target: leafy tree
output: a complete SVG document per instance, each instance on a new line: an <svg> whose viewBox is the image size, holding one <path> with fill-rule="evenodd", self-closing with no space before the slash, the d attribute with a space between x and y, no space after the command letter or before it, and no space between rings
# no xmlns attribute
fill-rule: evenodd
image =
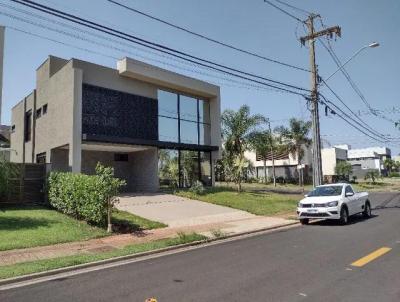
<svg viewBox="0 0 400 302"><path fill-rule="evenodd" d="M396 166L395 161L389 158L386 158L383 163L384 166L388 173L392 173L391 172L395 167Z"/></svg>
<svg viewBox="0 0 400 302"><path fill-rule="evenodd" d="M276 154L281 148L278 140L270 131L266 130L261 130L263 131L259 131L253 132L250 136L250 142L252 149L256 152L257 156L261 158L263 162L264 172L264 182L267 183L267 174L266 163L267 159L271 157L272 153ZM275 171L273 171L274 185L276 184ZM276 168L273 166L273 170Z"/></svg>
<svg viewBox="0 0 400 302"><path fill-rule="evenodd" d="M174 187L172 188L177 188L179 183L179 171L178 158L177 154L175 157L175 151L171 151L163 149L159 149L159 178L165 180L165 179L169 181L169 186ZM171 152L173 152L172 155L171 157Z"/></svg>
<svg viewBox="0 0 400 302"><path fill-rule="evenodd" d="M126 185L126 181L114 177L114 170L112 167L108 167L104 166L99 162L96 166L95 171L100 183L100 187L102 188L103 192L103 197L107 203L107 232L112 232L111 215L114 205L118 200L118 196L120 188Z"/></svg>
<svg viewBox="0 0 400 302"><path fill-rule="evenodd" d="M372 170L367 172L364 178L366 180L372 180L370 181L374 184L376 183L376 179L380 177L379 172L376 170Z"/></svg>
<svg viewBox="0 0 400 302"><path fill-rule="evenodd" d="M298 159L298 164L301 164L304 156L304 151L303 146L309 146L312 141L309 137L309 135L311 128L311 121L305 121L294 118L289 121L289 128L282 126L277 128L276 130L281 136L287 152L294 156ZM303 185L302 181L299 175L299 184Z"/></svg>
<svg viewBox="0 0 400 302"><path fill-rule="evenodd" d="M352 174L352 167L350 163L345 161L341 161L335 165L335 174L339 176L340 179L347 179L350 174Z"/></svg>
<svg viewBox="0 0 400 302"><path fill-rule="evenodd" d="M266 118L259 114L251 115L249 106L243 104L238 111L226 110L222 113L222 131L225 144L225 150L227 158L231 165L231 175L237 186L238 192L241 192L241 183L244 177L244 171L246 171L248 167L248 161L245 159L244 152L250 149L250 137L257 127L266 122Z"/></svg>

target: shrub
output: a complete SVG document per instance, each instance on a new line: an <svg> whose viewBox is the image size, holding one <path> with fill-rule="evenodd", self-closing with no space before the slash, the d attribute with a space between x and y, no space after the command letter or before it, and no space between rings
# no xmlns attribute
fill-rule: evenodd
<svg viewBox="0 0 400 302"><path fill-rule="evenodd" d="M400 177L400 173L398 172L391 172L390 174L389 172L389 177Z"/></svg>
<svg viewBox="0 0 400 302"><path fill-rule="evenodd" d="M8 161L0 154L0 200L6 201L11 189L10 184L10 179L13 178L18 179L20 176L21 170L21 166L18 164L12 163Z"/></svg>
<svg viewBox="0 0 400 302"><path fill-rule="evenodd" d="M369 171L368 171L364 177L365 180L372 180L370 181L374 184L376 183L376 179L379 178L380 178L379 172L376 170L371 170Z"/></svg>
<svg viewBox="0 0 400 302"><path fill-rule="evenodd" d="M204 194L205 191L204 186L201 182L197 180L190 188L189 191L195 194L200 195Z"/></svg>
<svg viewBox="0 0 400 302"><path fill-rule="evenodd" d="M125 181L113 177L113 169L99 164L96 167L96 175L88 175L71 173L57 172L52 172L49 177L49 201L51 205L59 211L80 220L84 220L90 223L102 226L106 224L107 217L110 209L116 201L116 196L121 186L125 185Z"/></svg>
<svg viewBox="0 0 400 302"><path fill-rule="evenodd" d="M9 187L8 181L9 177L10 169L10 164L6 161L0 158L0 200L6 197L8 193Z"/></svg>

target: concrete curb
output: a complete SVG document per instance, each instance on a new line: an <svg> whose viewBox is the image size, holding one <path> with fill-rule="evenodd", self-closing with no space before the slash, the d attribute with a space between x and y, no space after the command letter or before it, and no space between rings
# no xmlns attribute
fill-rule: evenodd
<svg viewBox="0 0 400 302"><path fill-rule="evenodd" d="M273 231L277 231L300 225L298 221L291 221L286 224L270 227L229 235L218 238L214 238L182 244L160 249L134 254L116 257L88 263L72 266L41 272L0 280L0 287L13 284L51 276L76 270L89 268L113 263L121 261L135 259L147 256L162 254L171 251L175 251L182 250L182 252L186 250L185 248L199 246L206 246L206 244L215 243L220 243L232 241L236 239L245 238L263 234L264 233L268 233Z"/></svg>

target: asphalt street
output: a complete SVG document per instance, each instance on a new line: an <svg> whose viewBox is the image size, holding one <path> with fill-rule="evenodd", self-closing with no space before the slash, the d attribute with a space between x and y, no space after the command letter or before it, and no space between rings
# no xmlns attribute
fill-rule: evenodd
<svg viewBox="0 0 400 302"><path fill-rule="evenodd" d="M138 301L143 302L146 298L155 297L159 302L172 301L322 301L363 301L400 301L400 193L382 193L370 195L374 208L372 218L366 220L360 217L353 218L349 225L342 226L332 222L324 221L290 229L233 241L107 269L7 290L0 292L0 302L35 301L76 301ZM379 256L364 257L381 248L387 248L385 253ZM367 263L361 266L351 266L358 259Z"/></svg>

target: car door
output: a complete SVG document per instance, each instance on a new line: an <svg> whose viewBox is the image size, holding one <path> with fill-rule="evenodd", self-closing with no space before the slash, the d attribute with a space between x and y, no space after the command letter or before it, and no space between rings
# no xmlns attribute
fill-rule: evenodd
<svg viewBox="0 0 400 302"><path fill-rule="evenodd" d="M356 213L357 211L357 201L353 190L351 186L347 185L346 184L345 191L345 199L346 197L347 204L349 211L349 215L352 215Z"/></svg>

